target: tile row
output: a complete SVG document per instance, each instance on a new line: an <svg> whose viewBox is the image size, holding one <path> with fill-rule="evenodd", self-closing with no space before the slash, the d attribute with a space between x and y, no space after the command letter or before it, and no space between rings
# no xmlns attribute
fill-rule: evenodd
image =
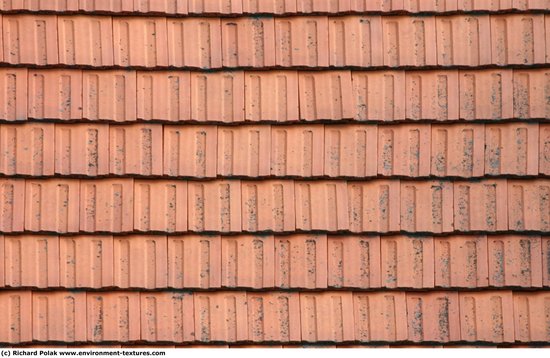
<svg viewBox="0 0 550 358"><path fill-rule="evenodd" d="M550 180L544 179L531 180L429 181L372 180L368 181L319 181L268 180L260 181L220 180L210 181L108 179L102 180L50 179L46 180L0 179L0 231L5 232L110 232L114 233L139 232L283 232L306 231L350 232L399 232L426 233L527 231L532 232L548 232L550 228Z"/></svg>
<svg viewBox="0 0 550 358"><path fill-rule="evenodd" d="M550 236L520 235L503 235L405 236L297 234L287 235L245 235L224 236L216 235L184 235L180 236L146 235L113 236L103 235L60 236L54 235L12 235L0 236L0 257L4 263L0 270L0 287L20 288L25 287L51 288L184 289L252 288L257 289L325 289L329 288L364 289L426 288L550 287Z"/></svg>
<svg viewBox="0 0 550 358"><path fill-rule="evenodd" d="M4 0L0 5L0 11L15 11L19 10L36 11L83 12L114 13L134 13L177 15L198 14L217 14L221 15L234 14L290 14L360 12L366 11L375 12L408 12L412 13L423 12L483 11L530 10L550 10L550 5L544 0L508 0L490 1L456 0L424 0L420 1L406 0L237 0L122 0L118 1L98 0Z"/></svg>
<svg viewBox="0 0 550 358"><path fill-rule="evenodd" d="M550 311L550 292L517 292L507 291L461 292L436 291L432 292L386 292L356 293L341 291L329 291L316 293L268 292L96 292L52 292L0 291L0 304L7 309L0 311L0 341L5 343L62 341L67 342L169 342L173 343L194 342L452 342L548 342L550 334L546 328L550 323L548 314L542 313Z"/></svg>
<svg viewBox="0 0 550 358"><path fill-rule="evenodd" d="M220 126L214 125L110 124L63 124L28 122L19 124L0 124L0 175L51 176L55 175L100 177L133 175L196 178L237 177L299 177L303 178L322 177L360 178L373 177L475 177L508 175L521 176L550 176L550 124L511 122L496 124L417 124L381 125L371 124L325 125L321 124Z"/></svg>
<svg viewBox="0 0 550 358"><path fill-rule="evenodd" d="M412 71L246 71L211 72L181 71L83 70L71 69L55 70L51 69L29 70L22 68L1 68L0 73L0 119L11 121L33 119L131 121L140 120L217 122L270 121L282 122L350 119L373 121L420 120L492 120L522 118L550 119L550 69L527 69Z"/></svg>
<svg viewBox="0 0 550 358"><path fill-rule="evenodd" d="M550 20L550 15L525 13L523 14L432 16L363 16L329 17L325 16L216 18L210 17L180 18L148 17L68 16L22 14L2 15L3 50L0 56L0 62L21 65L78 65L98 67L112 66L153 68L157 67L218 68L253 67L343 67L347 66L368 67L521 65L546 64L550 58L550 39L545 30Z"/></svg>

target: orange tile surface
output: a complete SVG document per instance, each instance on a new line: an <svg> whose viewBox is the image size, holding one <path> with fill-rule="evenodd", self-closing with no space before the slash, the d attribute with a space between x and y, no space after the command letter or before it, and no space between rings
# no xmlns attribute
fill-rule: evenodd
<svg viewBox="0 0 550 358"><path fill-rule="evenodd" d="M227 348L488 347L543 347L549 339L550 235L550 46L548 1L383 0L6 0L0 2L0 290L0 345L4 347L136 348L213 347Z"/></svg>

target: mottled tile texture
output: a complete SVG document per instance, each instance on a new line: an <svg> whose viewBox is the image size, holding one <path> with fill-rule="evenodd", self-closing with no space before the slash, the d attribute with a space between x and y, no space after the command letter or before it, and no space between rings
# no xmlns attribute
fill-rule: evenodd
<svg viewBox="0 0 550 358"><path fill-rule="evenodd" d="M374 347L541 346L550 341L550 3L546 0L473 1L469 0L5 0L0 2L0 303L0 346L42 347Z"/></svg>

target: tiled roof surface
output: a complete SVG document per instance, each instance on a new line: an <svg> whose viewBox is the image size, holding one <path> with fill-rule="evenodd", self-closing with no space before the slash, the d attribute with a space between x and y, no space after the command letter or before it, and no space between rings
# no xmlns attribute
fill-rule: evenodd
<svg viewBox="0 0 550 358"><path fill-rule="evenodd" d="M52 347L274 347L541 346L550 343L550 0L122 0L0 0L0 307L0 346Z"/></svg>

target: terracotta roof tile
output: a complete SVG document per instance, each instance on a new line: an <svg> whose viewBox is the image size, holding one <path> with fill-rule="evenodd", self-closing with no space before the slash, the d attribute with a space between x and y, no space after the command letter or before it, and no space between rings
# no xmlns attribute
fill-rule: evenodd
<svg viewBox="0 0 550 358"><path fill-rule="evenodd" d="M83 88L82 77L82 71L78 70L50 70L46 71L36 70L29 70L28 77L28 90L29 94L28 103L28 118L39 119L63 119L65 120L82 118L82 92Z"/></svg>
<svg viewBox="0 0 550 358"><path fill-rule="evenodd" d="M271 67L275 65L275 24L273 18L249 18L245 17L236 19L222 19L221 24L223 67Z"/></svg>
<svg viewBox="0 0 550 358"><path fill-rule="evenodd" d="M137 231L152 231L183 232L187 230L187 182L183 181L154 181L136 180L134 183L134 229Z"/></svg>
<svg viewBox="0 0 550 358"><path fill-rule="evenodd" d="M114 261L113 252L114 248L113 237L109 235L80 235L76 236L59 236L59 272L60 286L70 288L100 288L113 286L114 273L113 270Z"/></svg>
<svg viewBox="0 0 550 358"><path fill-rule="evenodd" d="M0 341L9 343L32 342L32 310L30 309L32 304L32 295L30 291L2 291L0 294L0 301L3 307L6 307L7 309L0 310L0 317L2 322L8 323L0 325Z"/></svg>
<svg viewBox="0 0 550 358"><path fill-rule="evenodd" d="M2 119L13 121L26 119L27 115L27 69L13 68L2 68L0 71L0 88L5 89L0 92L0 101L3 105L1 106L0 115Z"/></svg>
<svg viewBox="0 0 550 358"><path fill-rule="evenodd" d="M119 291L117 292L99 292L95 293L91 292L87 292L87 335L88 341L95 342L109 341L124 342L139 340L141 335L140 320L140 314L135 314L140 312L140 292L129 292Z"/></svg>
<svg viewBox="0 0 550 358"><path fill-rule="evenodd" d="M544 292L539 292L535 293L514 293L514 300L515 334L515 340L523 342L543 342L549 340L549 333L546 327L547 318L546 317L549 310L549 306L548 293Z"/></svg>
<svg viewBox="0 0 550 358"><path fill-rule="evenodd" d="M177 343L193 341L195 336L194 317L194 299L192 293L160 292L149 292L140 294L141 316L141 339L147 342L172 342Z"/></svg>
<svg viewBox="0 0 550 358"><path fill-rule="evenodd" d="M190 73L186 71L178 72L174 71L148 72L143 72L139 71L137 75L137 119L150 120L180 121L190 118Z"/></svg>
<svg viewBox="0 0 550 358"><path fill-rule="evenodd" d="M267 176L270 174L271 150L271 126L236 126L218 127L218 158L217 171L220 176L243 176L256 177Z"/></svg>
<svg viewBox="0 0 550 358"><path fill-rule="evenodd" d="M169 66L184 66L201 68L205 69L210 68L218 68L222 66L221 40L221 21L217 18L190 18L186 19L167 19L167 25Z"/></svg>

